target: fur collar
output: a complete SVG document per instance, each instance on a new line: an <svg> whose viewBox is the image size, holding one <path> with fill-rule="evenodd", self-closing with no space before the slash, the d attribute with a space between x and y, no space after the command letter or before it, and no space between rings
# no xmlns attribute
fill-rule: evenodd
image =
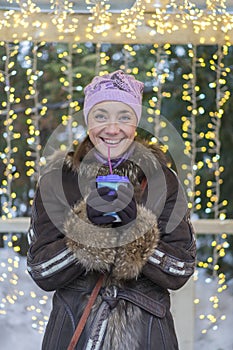
<svg viewBox="0 0 233 350"><path fill-rule="evenodd" d="M64 229L67 239L68 237L67 245L74 253L78 260L86 269L86 271L109 271L114 280L119 281L138 277L143 267L157 246L160 235L158 230L156 217L151 211L138 204L138 215L135 223L123 231L119 232L110 226L94 225L88 220L86 213L86 205L84 201L80 201L70 213L65 223Z"/></svg>

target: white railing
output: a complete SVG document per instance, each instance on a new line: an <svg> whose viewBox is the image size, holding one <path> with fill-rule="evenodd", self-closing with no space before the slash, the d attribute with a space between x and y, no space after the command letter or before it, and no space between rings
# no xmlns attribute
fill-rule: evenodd
<svg viewBox="0 0 233 350"><path fill-rule="evenodd" d="M172 311L174 316L177 333L180 346L180 350L194 350L194 335L195 311L193 302L195 295L194 283L191 278L190 281L182 288L180 290L171 292L172 300ZM222 233L233 234L233 220L228 220L200 219L198 220L192 221L194 228L196 234L220 234ZM0 233L8 233L27 232L30 222L30 218L26 217L17 218L4 220L0 219Z"/></svg>
<svg viewBox="0 0 233 350"><path fill-rule="evenodd" d="M8 219L4 220L0 218L0 233L6 233L10 232L15 233L19 232L23 233L24 232L26 233L29 227L30 222L30 218L26 217L16 217L18 218Z"/></svg>
<svg viewBox="0 0 233 350"><path fill-rule="evenodd" d="M199 219L197 220L193 220L192 223L194 227L196 234L218 234L223 232L229 234L233 234L233 220L229 219L228 220L206 219ZM8 219L4 220L0 218L0 233L3 232L26 232L28 229L30 221L30 218L26 217L16 217L18 218Z"/></svg>

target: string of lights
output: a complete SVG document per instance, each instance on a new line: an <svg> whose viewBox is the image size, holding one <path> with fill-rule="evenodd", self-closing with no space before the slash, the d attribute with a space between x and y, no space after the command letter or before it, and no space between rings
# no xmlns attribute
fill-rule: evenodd
<svg viewBox="0 0 233 350"><path fill-rule="evenodd" d="M35 183L38 179L40 172L40 166L42 165L41 158L41 152L40 127L40 118L46 114L47 110L45 104L47 100L40 101L39 97L38 84L38 80L42 74L42 71L39 70L37 66L38 64L38 59L41 55L40 48L44 46L45 42L33 44L32 53L32 58L29 54L25 58L27 65L27 69L26 73L28 85L28 94L26 94L25 99L28 101L32 100L32 105L25 110L26 122L28 126L28 132L27 143L29 148L26 152L26 156L29 160L26 160L25 164L28 169L26 172L27 176L32 180L32 183Z"/></svg>
<svg viewBox="0 0 233 350"><path fill-rule="evenodd" d="M5 141L5 148L0 154L3 163L5 167L4 173L4 177L2 181L0 193L1 193L3 199L2 208L2 215L3 219L14 217L17 209L14 203L17 194L12 189L13 181L19 178L20 174L17 170L15 163L15 158L14 154L18 152L18 147L14 145L14 141L20 138L22 135L14 130L14 124L17 118L14 108L16 104L20 102L20 99L15 96L15 88L12 84L12 77L18 73L14 68L15 64L15 58L18 53L18 45L7 43L1 43L5 48L5 55L3 56L4 66L4 71L0 71L0 76L1 82L4 86L4 90L5 98L2 102L3 109L0 111L0 115L6 116L4 124L5 130L3 133L3 137Z"/></svg>
<svg viewBox="0 0 233 350"><path fill-rule="evenodd" d="M107 36L107 32L111 27L110 22L112 14L109 10L110 10L110 5L108 0L86 0L87 7L90 11L90 15L88 18L88 23L86 29L86 36L87 40L93 40L94 38L94 34L101 34L103 38L104 37Z"/></svg>
<svg viewBox="0 0 233 350"><path fill-rule="evenodd" d="M196 162L198 147L197 143L198 141L198 137L196 127L196 119L201 113L205 113L203 107L198 107L198 96L200 93L200 88L197 84L197 67L203 65L197 58L197 49L195 45L189 45L188 51L188 55L191 61L190 64L190 73L182 75L184 80L185 80L185 84L183 84L183 94L182 99L188 103L187 110L189 116L181 116L182 124L182 136L185 141L185 154L190 157L190 165L183 164L184 169L187 169L187 174L186 183L188 187L187 194L189 202L188 204L190 209L191 214L193 214L195 209L194 205L195 205L196 190L196 185L199 185L200 178L197 174L197 168Z"/></svg>
<svg viewBox="0 0 233 350"><path fill-rule="evenodd" d="M136 30L142 25L144 18L144 16L145 6L143 5L141 0L137 0L132 8L128 9L122 10L119 17L117 18L117 22L120 27L120 31L116 34L121 37L121 34L125 35L127 39L130 39L135 40L136 38Z"/></svg>
<svg viewBox="0 0 233 350"><path fill-rule="evenodd" d="M169 99L170 94L164 91L164 85L169 75L168 64L167 59L171 52L170 49L170 44L166 44L161 46L154 44L150 52L155 58L155 63L150 72L147 72L147 76L150 76L153 80L153 95L149 102L150 107L147 110L149 117L147 118L148 122L153 122L153 131L154 136L152 142L157 143L159 139L163 144L162 148L165 153L168 149L169 139L168 135L161 136L161 130L166 127L166 122L161 120L162 110L162 102L165 97Z"/></svg>
<svg viewBox="0 0 233 350"><path fill-rule="evenodd" d="M221 121L224 111L223 106L229 98L230 92L227 88L227 83L226 79L229 69L224 66L224 56L228 54L228 45L224 47L218 46L217 52L213 54L213 56L209 63L212 70L216 75L214 82L210 83L210 88L215 89L215 111L209 111L210 122L208 124L208 130L205 134L205 137L208 142L208 148L202 151L209 155L205 160L205 164L212 173L213 178L209 177L206 186L206 196L208 201L206 207L205 212L217 219L224 220L226 216L224 207L228 204L226 200L221 201L221 192L220 188L223 182L221 175L225 168L221 164L221 155L220 151L221 145L220 133L221 125ZM207 314L201 313L199 317L203 324L202 334L206 334L210 330L217 330L220 322L226 319L226 315L219 312L219 304L221 304L221 293L227 289L226 278L225 274L220 271L219 259L224 257L226 253L225 251L229 246L226 234L219 232L219 235L214 235L211 243L212 249L212 254L204 261L198 261L198 267L206 269L212 272L212 275L206 279L206 284L211 283L215 285L215 294L211 295L208 300L204 301L203 298L198 297L194 300L195 304L206 302L210 302L210 308L212 311ZM198 270L195 279L198 280Z"/></svg>

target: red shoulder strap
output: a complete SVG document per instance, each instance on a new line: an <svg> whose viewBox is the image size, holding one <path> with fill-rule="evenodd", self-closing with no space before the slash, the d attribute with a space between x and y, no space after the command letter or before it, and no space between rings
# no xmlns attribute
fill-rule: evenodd
<svg viewBox="0 0 233 350"><path fill-rule="evenodd" d="M141 183L141 188L142 192L144 192L147 185L147 181L146 177L144 177Z"/></svg>
<svg viewBox="0 0 233 350"><path fill-rule="evenodd" d="M73 335L67 350L74 350L76 346L84 328L86 323L92 307L98 295L103 283L104 275L102 274L99 278L91 294L88 302L86 306L78 324Z"/></svg>

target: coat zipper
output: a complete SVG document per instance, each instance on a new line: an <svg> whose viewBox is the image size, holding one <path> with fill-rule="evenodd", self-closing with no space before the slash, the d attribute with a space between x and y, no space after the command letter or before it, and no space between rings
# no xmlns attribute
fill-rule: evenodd
<svg viewBox="0 0 233 350"><path fill-rule="evenodd" d="M75 331L76 325L75 327L75 322L73 314L70 308L61 295L57 292L56 294L58 299L60 299L60 300L64 306L65 310L67 313L69 317L72 324L73 333Z"/></svg>
<svg viewBox="0 0 233 350"><path fill-rule="evenodd" d="M153 316L150 316L148 327L147 341L147 345L146 350L151 350L151 334L152 328Z"/></svg>
<svg viewBox="0 0 233 350"><path fill-rule="evenodd" d="M161 333L163 345L164 346L164 350L166 350L166 345L165 336L162 324L160 319L158 317L158 322Z"/></svg>

